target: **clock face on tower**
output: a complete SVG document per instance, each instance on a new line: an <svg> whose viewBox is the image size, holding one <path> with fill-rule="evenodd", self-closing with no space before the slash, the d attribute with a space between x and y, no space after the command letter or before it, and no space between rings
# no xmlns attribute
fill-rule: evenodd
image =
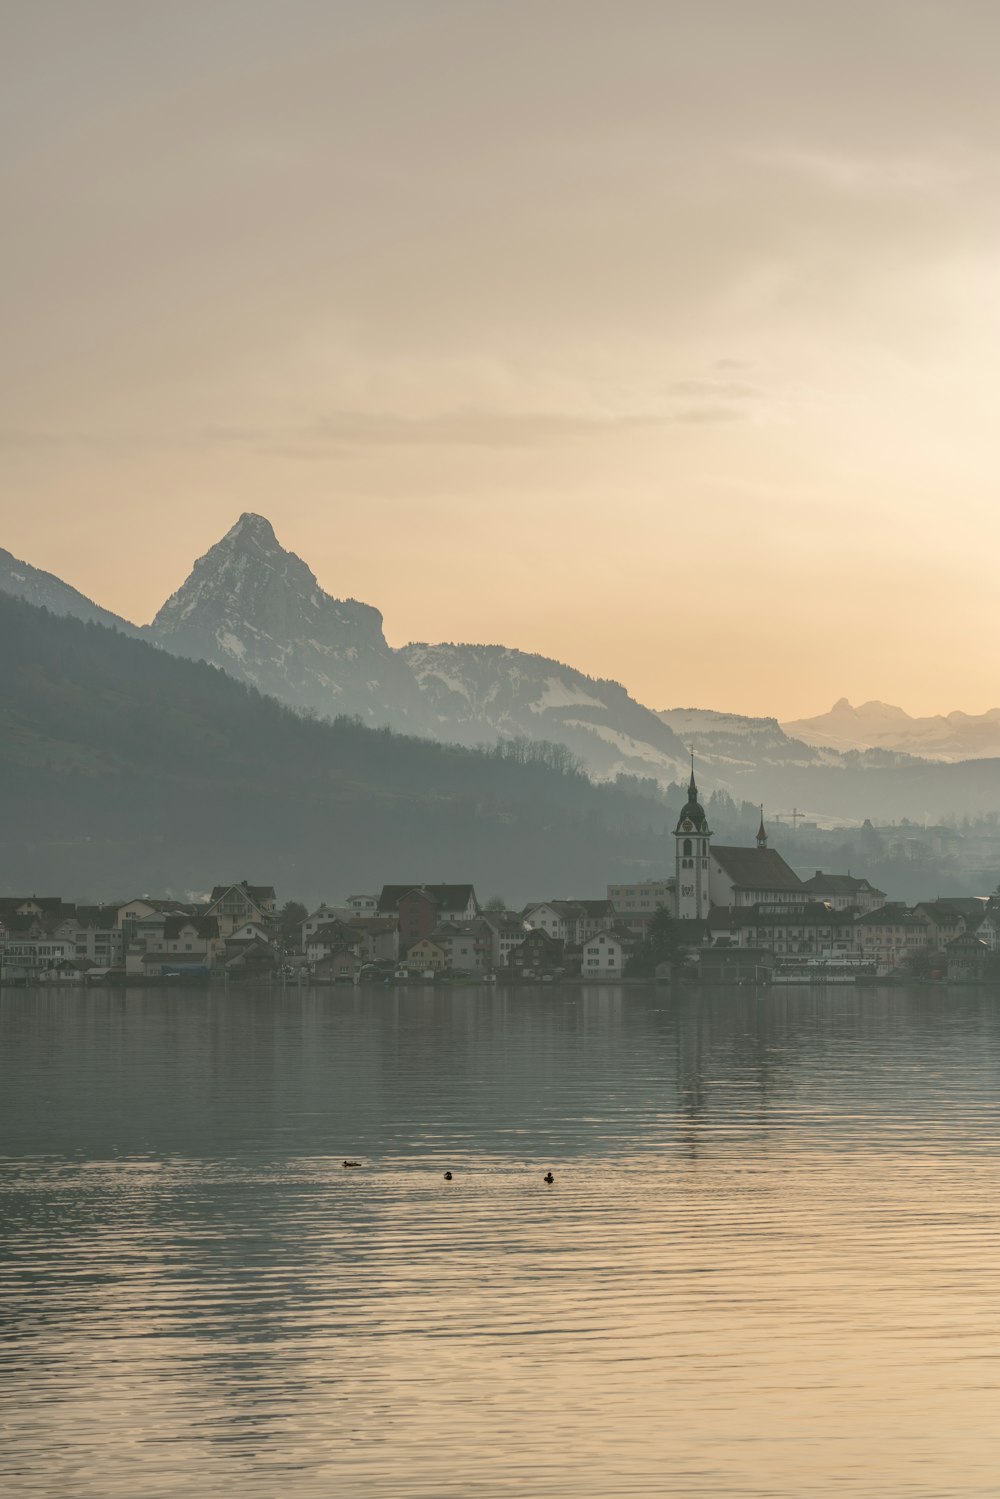
<svg viewBox="0 0 1000 1499"><path fill-rule="evenodd" d="M689 819L685 819L682 825L682 830L686 832L693 831L693 823Z"/></svg>

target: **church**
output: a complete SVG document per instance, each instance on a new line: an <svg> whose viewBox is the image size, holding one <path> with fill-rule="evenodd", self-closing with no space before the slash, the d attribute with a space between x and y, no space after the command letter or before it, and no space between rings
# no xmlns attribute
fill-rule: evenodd
<svg viewBox="0 0 1000 1499"><path fill-rule="evenodd" d="M699 800L692 755L692 768L687 801L681 811L675 831L675 916L682 920L707 920L712 907L748 907L760 904L799 904L811 898L803 883L778 852L769 848L762 814L755 847L714 846L706 814Z"/></svg>

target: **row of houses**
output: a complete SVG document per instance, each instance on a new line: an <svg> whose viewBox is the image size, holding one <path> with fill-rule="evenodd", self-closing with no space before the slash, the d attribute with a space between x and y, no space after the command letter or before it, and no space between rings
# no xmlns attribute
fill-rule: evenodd
<svg viewBox="0 0 1000 1499"><path fill-rule="evenodd" d="M269 978L277 974L320 982L360 982L364 977L470 976L615 978L621 976L658 912L674 909L672 881L609 886L605 898L549 899L511 911L495 900L483 908L472 884L385 885L378 893L353 895L339 904L321 903L292 930L281 931L275 889L246 882L216 886L203 902L145 896L99 906L75 905L55 896L0 897L0 976L7 980L124 978L135 982L183 977ZM790 900L791 889L753 902L711 906L705 919L677 920L678 942L709 968L718 955L765 955L780 967L811 960L853 962L877 973L936 971L958 977L983 976L1000 952L1000 902L997 897L940 898L908 907L888 900L865 881L819 872Z"/></svg>
<svg viewBox="0 0 1000 1499"><path fill-rule="evenodd" d="M126 901L92 905L75 904L54 896L0 896L0 976L8 982L43 978L67 981L84 978L99 980L110 975L159 978L174 974L242 973L277 967L279 956L276 942L277 902L273 887L242 884L216 886L203 903L145 896Z"/></svg>
<svg viewBox="0 0 1000 1499"><path fill-rule="evenodd" d="M911 907L891 901L867 912L812 901L793 904L760 903L753 907L713 908L696 935L698 948L741 950L770 955L786 966L812 959L852 961L879 975L905 972L946 972L951 976L967 976L972 970L984 975L994 954L1000 951L1000 904L995 897L955 897L919 902Z"/></svg>
<svg viewBox="0 0 1000 1499"><path fill-rule="evenodd" d="M301 923L301 956L312 977L337 981L357 980L367 969L392 969L395 977L502 974L513 977L587 976L604 977L622 974L627 957L643 937L624 919L611 898L543 901L513 911L494 904L482 909L472 884L385 885L378 896L351 896L343 906L321 905Z"/></svg>

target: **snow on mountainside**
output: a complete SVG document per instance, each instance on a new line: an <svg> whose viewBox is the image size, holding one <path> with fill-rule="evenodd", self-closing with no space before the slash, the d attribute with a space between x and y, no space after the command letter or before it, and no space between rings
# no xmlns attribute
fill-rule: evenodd
<svg viewBox="0 0 1000 1499"><path fill-rule="evenodd" d="M838 763L840 756L791 738L774 718L753 718L714 710L679 708L660 711L657 716L677 734L685 744L693 747L700 761L708 767L721 783L728 782L730 790L740 777L758 773L762 767L813 766Z"/></svg>
<svg viewBox="0 0 1000 1499"><path fill-rule="evenodd" d="M436 737L471 744L518 736L561 742L582 759L589 774L605 780L623 772L670 782L685 778L687 766L684 748L673 732L615 682L597 680L548 658L498 646L414 643L400 651L424 693L432 714L430 732Z"/></svg>
<svg viewBox="0 0 1000 1499"><path fill-rule="evenodd" d="M0 592L25 599L29 603L42 607L59 616L70 616L104 625L133 636L139 633L135 626L99 606L80 592L53 575L18 559L0 547Z"/></svg>
<svg viewBox="0 0 1000 1499"><path fill-rule="evenodd" d="M874 700L855 707L845 698L841 698L827 714L784 724L788 733L811 745L823 746L840 751L875 748L900 752L924 758L952 762L970 759L1000 757L1000 707L979 715L967 714L959 711L928 717L913 717L899 707Z"/></svg>
<svg viewBox="0 0 1000 1499"><path fill-rule="evenodd" d="M146 632L153 642L172 653L206 661L297 708L312 709L325 716L358 715L367 723L417 732L423 724L420 697L409 671L385 642L380 611L360 602L338 600L325 593L304 561L281 547L268 520L245 512L226 535L196 562L188 580L165 602Z"/></svg>

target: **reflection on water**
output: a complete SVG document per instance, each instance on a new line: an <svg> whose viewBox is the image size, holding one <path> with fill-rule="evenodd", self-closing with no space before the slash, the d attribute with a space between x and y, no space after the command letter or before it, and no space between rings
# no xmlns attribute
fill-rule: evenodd
<svg viewBox="0 0 1000 1499"><path fill-rule="evenodd" d="M6 992L0 1000L0 1492L71 1499L347 1495L995 1495L1000 1488L996 1406L1000 1367L1000 1003L989 991L794 991L758 998L736 990L692 995L597 990L322 993L284 998Z"/></svg>

